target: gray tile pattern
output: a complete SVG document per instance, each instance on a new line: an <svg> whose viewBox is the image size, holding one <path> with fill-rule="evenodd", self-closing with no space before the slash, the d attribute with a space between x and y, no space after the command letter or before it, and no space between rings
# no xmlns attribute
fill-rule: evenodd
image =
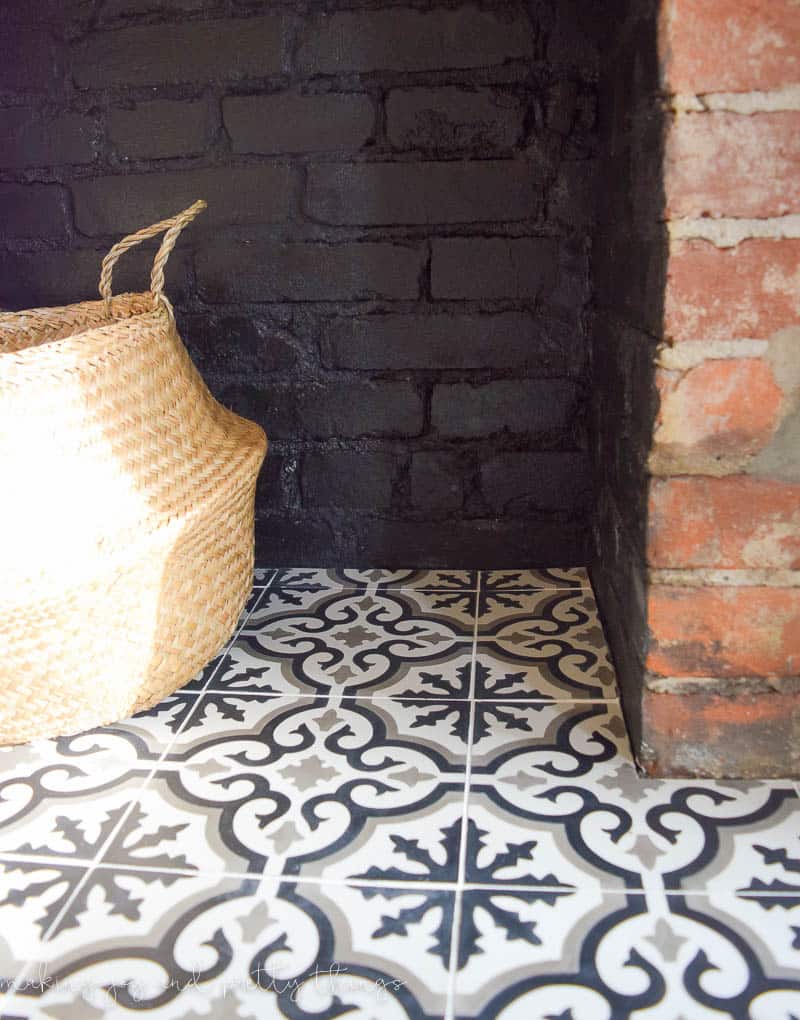
<svg viewBox="0 0 800 1020"><path fill-rule="evenodd" d="M228 647L198 678L146 714L78 736L0 750L0 965L2 1017L80 1020L139 1015L165 1020L340 1017L379 1020L623 1020L704 1020L722 1016L772 1020L800 1017L800 799L792 782L652 781L637 776L587 574L580 568L508 571L260 570L250 602Z"/></svg>

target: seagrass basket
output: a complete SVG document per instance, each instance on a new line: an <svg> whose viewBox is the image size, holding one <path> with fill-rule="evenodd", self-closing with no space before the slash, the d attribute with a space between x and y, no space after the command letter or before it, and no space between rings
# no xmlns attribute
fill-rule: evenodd
<svg viewBox="0 0 800 1020"><path fill-rule="evenodd" d="M252 585L255 481L266 451L266 436L258 426L231 413L214 400L191 361L177 332L171 306L164 294L164 267L181 229L206 206L200 201L182 213L121 240L105 257L100 275L101 300L0 315L0 465L3 477L0 527L0 745L71 733L117 720L153 705L189 680L223 645L233 629ZM160 233L165 234L153 265L150 293L111 295L112 273L117 259L128 248Z"/></svg>

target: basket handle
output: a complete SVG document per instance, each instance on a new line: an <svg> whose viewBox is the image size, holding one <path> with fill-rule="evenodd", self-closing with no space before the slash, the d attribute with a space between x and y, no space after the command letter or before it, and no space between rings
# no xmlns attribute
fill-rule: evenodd
<svg viewBox="0 0 800 1020"><path fill-rule="evenodd" d="M162 302L171 314L171 306L164 293L164 269L179 234L185 226L207 207L205 200L198 200L191 206L174 216L142 229L124 238L115 244L103 259L100 276L99 291L105 303L106 314L111 314L112 284L113 267L124 252L145 240L164 232L164 237L153 262L150 290L154 298L154 306Z"/></svg>

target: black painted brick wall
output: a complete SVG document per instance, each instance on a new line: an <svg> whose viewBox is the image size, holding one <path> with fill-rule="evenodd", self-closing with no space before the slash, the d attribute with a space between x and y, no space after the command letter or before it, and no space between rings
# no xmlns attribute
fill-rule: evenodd
<svg viewBox="0 0 800 1020"><path fill-rule="evenodd" d="M491 565L585 561L588 552L591 497L587 432L590 259L596 155L596 27L590 5L577 0L510 2L261 3L238 0L9 0L4 9L0 71L0 303L14 308L93 297L101 255L117 237L205 197L210 209L184 236L169 265L167 283L188 348L218 399L266 427L272 447L258 487L258 553L263 562ZM119 289L144 289L151 249L130 254L119 273Z"/></svg>

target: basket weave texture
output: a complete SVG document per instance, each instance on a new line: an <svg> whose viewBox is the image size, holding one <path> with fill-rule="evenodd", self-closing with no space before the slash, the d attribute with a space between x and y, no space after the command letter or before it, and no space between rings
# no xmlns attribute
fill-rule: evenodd
<svg viewBox="0 0 800 1020"><path fill-rule="evenodd" d="M181 229L206 206L200 201L184 212L122 240L105 256L101 276L101 300L0 315L0 462L4 477L0 541L0 745L73 733L124 718L156 703L189 680L222 647L232 631L252 585L255 481L267 448L262 428L231 413L215 401L195 368L177 332L171 306L164 295L164 267ZM111 295L113 266L126 249L160 233L165 235L154 262L150 293Z"/></svg>

